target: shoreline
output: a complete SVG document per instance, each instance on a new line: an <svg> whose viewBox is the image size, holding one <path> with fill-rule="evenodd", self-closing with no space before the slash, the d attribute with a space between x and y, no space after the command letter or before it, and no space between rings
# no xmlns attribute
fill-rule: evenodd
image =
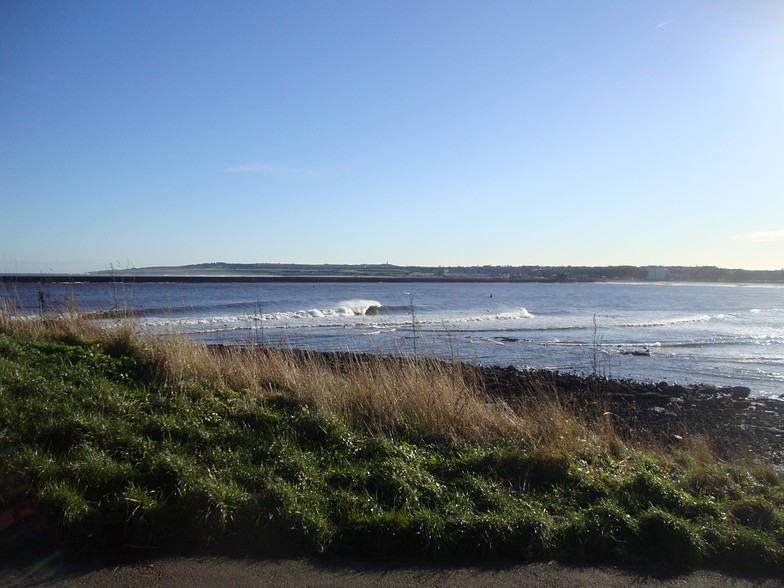
<svg viewBox="0 0 784 588"><path fill-rule="evenodd" d="M96 274L0 274L0 284L28 283L37 284L119 283L317 283L476 283L499 284L531 284L535 283L552 284L611 284L672 285L763 286L784 286L784 281L767 280L673 279L667 280L649 279L590 278L586 277L574 278L526 278L514 277L506 278L487 276L387 276L297 275L280 276L276 275L142 275L117 273L112 275Z"/></svg>
<svg viewBox="0 0 784 588"><path fill-rule="evenodd" d="M538 284L644 284L649 285L686 284L716 286L780 286L784 287L784 283L775 281L703 280L632 280L611 279L509 278L505 279L488 277L448 277L346 276L193 276L79 275L65 274L41 275L19 274L0 274L0 284L110 284L114 283L159 284L250 284L279 283L306 284L310 283L359 284Z"/></svg>
<svg viewBox="0 0 784 588"><path fill-rule="evenodd" d="M332 326L342 326L351 338L359 331L359 351L395 350L399 344L394 331L411 330L411 311L419 314L417 322L433 333L433 350L450 357L438 335L446 334L466 350L480 354L479 362L586 371L598 357L603 362L602 371L646 382L668 381L705 383L717 386L738 384L752 387L754 397L778 397L784 393L777 363L780 358L777 314L767 314L780 311L781 284L739 284L696 282L597 282L584 286L561 281L562 286L468 280L474 284L418 277L417 307L422 299L422 310L409 308L408 287L414 288L412 279L392 277L382 280L377 278L249 276L230 277L178 276L165 281L156 276L131 276L127 284L106 275L90 275L87 282L66 283L60 279L29 275L16 287L0 274L0 289L5 288L8 307L39 315L81 308L90 308L78 314L93 319L137 319L151 323L150 331L165 333L177 330L215 342L257 338L283 341L291 335L304 347L347 349L345 344L336 345ZM712 312L705 303L682 309L657 308L657 301L680 296L682 286L699 299L749 299L742 326L728 324L737 312L721 304ZM366 298L390 304L377 319L349 319L345 303ZM601 301L617 292L623 295L629 324L622 324ZM482 301L460 306L463 292L501 299L500 306L486 311ZM541 322L516 321L510 327L507 310L521 308L524 303ZM596 308L592 333L586 304L574 313L567 304L574 295ZM450 300L449 310L429 305L433 292ZM555 311L545 306L540 315L533 299L545 304L554 295L561 300ZM751 347L758 339L774 343L769 352L757 354ZM707 333L687 331L683 324L705 321ZM287 304L292 292L306 293L299 304ZM637 311L639 299L652 299L644 313ZM719 362L702 348L718 349L718 357L729 361ZM147 302L160 295L175 302ZM435 320L448 326L438 333ZM632 355L649 355L653 357L628 359ZM743 344L741 351L726 344ZM195 303L199 312L188 310ZM307 330L301 327L328 327ZM231 309L222 305L228 299Z"/></svg>
<svg viewBox="0 0 784 588"><path fill-rule="evenodd" d="M505 279L485 277L432 277L364 276L340 276L306 275L299 276L241 275L202 276L193 275L74 275L0 275L0 283L99 283L129 282L134 283L595 283L601 280L517 279Z"/></svg>
<svg viewBox="0 0 784 588"><path fill-rule="evenodd" d="M784 399L751 396L751 390L744 386L719 386L703 384L679 384L643 382L629 379L610 379L599 376L567 373L538 369L522 371L510 366L481 368L487 388L507 402L515 402L539 382L546 382L591 418L610 414L617 432L622 439L645 438L672 448L680 447L687 438L695 435L708 439L710 447L720 459L761 461L784 468Z"/></svg>

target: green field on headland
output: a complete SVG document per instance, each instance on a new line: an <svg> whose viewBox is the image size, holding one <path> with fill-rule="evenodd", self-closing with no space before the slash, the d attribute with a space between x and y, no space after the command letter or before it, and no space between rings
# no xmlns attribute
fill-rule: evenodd
<svg viewBox="0 0 784 588"><path fill-rule="evenodd" d="M290 553L451 558L510 558L525 561L554 558L566 561L725 566L756 572L784 571L784 486L778 473L763 463L731 463L714 458L709 436L686 436L680 449L668 449L645 438L619 437L613 414L583 414L544 382L529 401L513 407L491 395L460 366L419 358L376 358L330 362L321 355L273 350L207 347L174 339L140 338L127 328L99 329L80 316L56 316L22 320L8 313L0 316L0 549L24 553L47 545L77 556L155 549L165 552L237 551L259 557Z"/></svg>

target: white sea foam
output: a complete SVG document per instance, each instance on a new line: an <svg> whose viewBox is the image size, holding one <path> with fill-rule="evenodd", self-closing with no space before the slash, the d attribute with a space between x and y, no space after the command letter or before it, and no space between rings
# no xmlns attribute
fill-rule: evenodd
<svg viewBox="0 0 784 588"><path fill-rule="evenodd" d="M698 315L696 316L680 317L667 319L655 320L638 322L622 323L617 326L627 328L645 328L656 327L673 326L683 324L705 322L709 321L713 318L709 315Z"/></svg>
<svg viewBox="0 0 784 588"><path fill-rule="evenodd" d="M451 320L451 322L477 322L500 321L508 321L528 319L533 319L534 317L526 308L521 308L515 311L499 313L491 313L479 315L474 315L462 317L456 317Z"/></svg>
<svg viewBox="0 0 784 588"><path fill-rule="evenodd" d="M250 326L261 321L268 324L283 324L295 322L299 326L328 327L343 326L347 324L357 324L387 328L408 323L412 320L406 313L400 313L379 318L376 314L385 307L376 300L356 300L340 301L334 308L306 309L255 314L176 318L169 317L144 319L144 324L160 327L178 327L216 325L245 325ZM524 308L509 312L484 314L437 316L428 317L423 314L415 318L418 325L442 325L446 323L488 323L502 321L528 320L535 317Z"/></svg>
<svg viewBox="0 0 784 588"><path fill-rule="evenodd" d="M374 309L380 309L383 305L378 301L374 300L356 299L346 300L338 303L337 307L339 311L346 315L365 315Z"/></svg>

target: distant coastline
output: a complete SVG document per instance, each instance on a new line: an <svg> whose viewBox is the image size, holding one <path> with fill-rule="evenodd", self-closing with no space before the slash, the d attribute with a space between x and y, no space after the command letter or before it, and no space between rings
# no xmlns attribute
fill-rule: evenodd
<svg viewBox="0 0 784 588"><path fill-rule="evenodd" d="M117 281L138 282L181 282L185 283L228 282L479 282L493 283L568 282L606 282L611 281L652 282L741 283L784 284L784 270L752 270L720 268L713 266L509 266L399 266L388 264L287 264L269 263L239 264L218 262L201 264L104 270L80 274L0 274L0 282L35 283L91 282L102 283Z"/></svg>
<svg viewBox="0 0 784 588"><path fill-rule="evenodd" d="M5 274L0 276L0 282L35 283L75 283L79 282L94 283L128 282L137 283L264 283L303 283L307 282L320 283L445 283L453 282L480 283L571 282L576 280L540 279L500 279L477 277L406 277L384 276L335 276L313 275L278 276L228 275L169 275L125 274L105 275L83 274L32 274L15 275ZM579 280L587 282L597 280Z"/></svg>

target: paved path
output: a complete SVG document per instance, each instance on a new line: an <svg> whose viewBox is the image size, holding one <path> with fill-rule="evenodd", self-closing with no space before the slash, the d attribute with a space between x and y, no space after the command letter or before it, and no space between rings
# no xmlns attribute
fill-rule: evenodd
<svg viewBox="0 0 784 588"><path fill-rule="evenodd" d="M188 588L224 586L239 587L250 586L377 587L381 586L478 587L511 587L522 588L546 586L555 588L648 586L655 587L763 587L784 586L784 579L734 577L716 572L702 570L675 574L647 571L631 571L608 567L570 567L554 563L540 563L527 565L497 564L478 566L441 565L410 560L379 562L353 560L331 561L296 559L256 561L211 557L197 558L170 558L113 566L95 562L61 569L54 575L44 566L22 570L0 569L0 586L68 586L118 588L184 586Z"/></svg>

